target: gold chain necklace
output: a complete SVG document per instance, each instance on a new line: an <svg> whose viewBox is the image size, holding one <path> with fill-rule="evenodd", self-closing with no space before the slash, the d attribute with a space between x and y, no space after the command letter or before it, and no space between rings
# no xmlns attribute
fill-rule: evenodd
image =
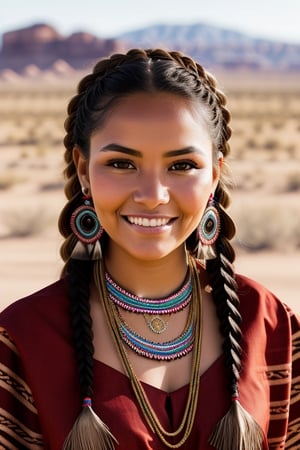
<svg viewBox="0 0 300 450"><path fill-rule="evenodd" d="M137 400L140 406L146 421L151 429L167 447L175 449L181 447L187 440L191 432L194 422L198 401L200 381L200 365L202 338L202 301L200 281L197 268L193 259L189 256L189 264L191 272L193 287L193 296L190 308L194 308L193 312L195 328L195 342L193 351L192 368L188 397L183 417L178 429L173 432L169 432L165 430L151 405L143 388L141 383L136 376L130 362L121 338L117 314L112 307L106 288L103 264L101 260L95 261L94 272L94 280L104 307L105 315L118 351L127 374L131 382L132 387ZM178 437L183 431L183 436L177 443L173 444L167 439Z"/></svg>

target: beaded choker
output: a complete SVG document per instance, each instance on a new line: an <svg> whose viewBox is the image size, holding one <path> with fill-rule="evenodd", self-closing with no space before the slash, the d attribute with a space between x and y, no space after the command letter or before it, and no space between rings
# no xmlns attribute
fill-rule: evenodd
<svg viewBox="0 0 300 450"><path fill-rule="evenodd" d="M183 284L179 290L166 297L159 299L145 298L134 295L118 285L106 271L105 276L106 286L109 297L116 306L133 313L143 314L148 327L154 334L160 334L166 331L168 323L164 316L178 312L185 308L190 303L192 292L192 284L190 275L187 276ZM127 344L139 354L151 358L155 358L152 351L156 344L147 340L131 331L125 322L122 323L122 336ZM156 359L165 359L166 354L170 356L166 359L171 359L185 355L187 350L191 348L193 337L191 333L186 334L186 331L175 344L175 342L165 343L165 347L158 349L158 354L165 357L159 358L157 354ZM175 355L178 349L178 356Z"/></svg>
<svg viewBox="0 0 300 450"><path fill-rule="evenodd" d="M122 308L131 312L137 313L157 315L164 314L169 314L181 311L183 309L188 305L191 299L192 285L191 277L188 276L181 288L176 292L167 297L160 299L143 298L135 295L128 292L111 279L107 271L105 274L106 286L110 298L114 304Z"/></svg>

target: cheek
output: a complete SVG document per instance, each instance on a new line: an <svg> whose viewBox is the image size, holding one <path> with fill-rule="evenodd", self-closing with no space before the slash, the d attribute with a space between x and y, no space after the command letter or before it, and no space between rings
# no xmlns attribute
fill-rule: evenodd
<svg viewBox="0 0 300 450"><path fill-rule="evenodd" d="M117 208L121 201L120 196L120 191L113 185L104 182L105 180L100 181L98 180L93 181L91 178L91 193L95 207L102 210L112 210Z"/></svg>
<svg viewBox="0 0 300 450"><path fill-rule="evenodd" d="M117 189L115 183L112 183L111 180L102 173L98 173L100 172L95 167L91 166L89 171L90 179L90 184L91 194L93 199L94 205L96 209L102 209L112 208L115 202L116 196L116 191Z"/></svg>
<svg viewBox="0 0 300 450"><path fill-rule="evenodd" d="M183 214L190 224L195 224L192 226L197 226L199 223L204 213L206 207L209 194L208 194L204 196L203 195L199 196L199 194L197 195L191 195L185 199Z"/></svg>
<svg viewBox="0 0 300 450"><path fill-rule="evenodd" d="M206 206L213 187L213 182L211 174L209 172L202 177L200 177L182 184L181 187L177 191L177 195L187 214L191 214L197 216L202 215Z"/></svg>

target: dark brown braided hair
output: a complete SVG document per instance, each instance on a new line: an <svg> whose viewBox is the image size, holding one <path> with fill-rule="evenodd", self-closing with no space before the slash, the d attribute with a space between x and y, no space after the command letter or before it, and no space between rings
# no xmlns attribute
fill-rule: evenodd
<svg viewBox="0 0 300 450"><path fill-rule="evenodd" d="M66 135L64 140L66 169L65 174L67 180L65 191L68 201L61 214L59 221L60 231L65 240L61 248L61 254L65 264L63 274L69 274L71 309L71 319L74 331L74 344L77 357L82 397L92 396L93 384L93 359L92 326L89 309L89 287L92 275L93 263L89 261L80 261L70 258L76 241L70 226L71 213L81 204L82 199L81 188L72 155L74 147L78 147L88 160L91 134L102 126L112 108L123 98L138 92L167 92L198 102L204 111L214 148L214 161L217 161L220 151L225 159L231 151L228 142L232 132L229 126L230 114L226 108L226 99L223 93L217 88L215 79L200 65L190 58L178 52L169 52L160 49L154 50L133 49L124 54L114 54L109 58L101 60L95 65L92 73L84 77L79 84L77 93L71 100L68 106L68 117L65 123ZM229 188L230 182L225 161L222 166L220 178L214 197L221 217L221 232L216 244L217 258L207 261L207 270L211 279L212 291L224 340L225 363L228 375L229 397L234 399L229 414L233 421L231 436L226 435L228 426L228 414L218 425L211 439L211 445L221 450L259 450L261 437L259 427L248 414L242 409L237 401L239 376L241 368L241 317L239 311L239 301L233 266L235 255L230 242L235 233L235 226L225 210L230 203ZM195 232L188 239L186 244L191 253L196 245ZM241 420L250 431L247 436L243 436ZM114 448L111 442L102 447L96 446L92 448L107 449ZM73 446L68 443L64 449L75 449L77 444Z"/></svg>

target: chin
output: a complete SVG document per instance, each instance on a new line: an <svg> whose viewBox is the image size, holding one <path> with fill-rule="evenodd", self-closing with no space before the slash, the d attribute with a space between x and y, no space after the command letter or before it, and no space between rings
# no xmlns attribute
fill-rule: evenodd
<svg viewBox="0 0 300 450"><path fill-rule="evenodd" d="M175 248L154 249L153 250L153 247L146 250L133 252L129 252L129 253L134 259L146 262L153 262L158 261L170 256L175 256L176 252L176 250L179 251L179 249L178 248L174 249Z"/></svg>

